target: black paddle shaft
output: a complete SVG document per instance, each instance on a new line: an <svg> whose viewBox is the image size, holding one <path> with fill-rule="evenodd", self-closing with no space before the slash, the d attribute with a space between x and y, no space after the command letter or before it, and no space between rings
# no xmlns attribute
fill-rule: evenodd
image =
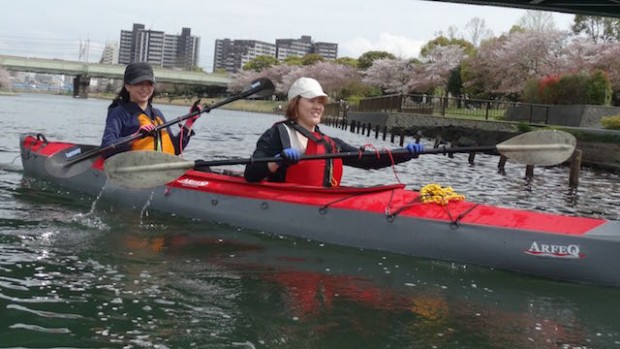
<svg viewBox="0 0 620 349"><path fill-rule="evenodd" d="M388 153L397 154L410 153L405 149L396 149L388 151L384 150L376 152L372 151L333 153L325 154L307 155L301 156L299 160L311 160L337 158L353 158L357 157L362 158L373 157L388 156ZM220 160L195 160L193 168L198 169L214 166L235 165L270 162L280 162L284 160L280 157L266 157L264 158L247 158ZM497 152L497 146L476 146L472 147L458 147L450 148L442 147L425 150L418 154L444 154L482 152Z"/></svg>

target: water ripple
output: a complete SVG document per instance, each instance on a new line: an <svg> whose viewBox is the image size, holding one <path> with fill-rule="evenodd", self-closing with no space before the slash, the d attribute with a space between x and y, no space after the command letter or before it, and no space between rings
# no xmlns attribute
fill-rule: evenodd
<svg viewBox="0 0 620 349"><path fill-rule="evenodd" d="M80 319L85 318L81 315L77 314L68 314L46 311L42 311L33 309L23 306L15 304L10 304L5 308L12 309L33 314L42 317L47 318L70 319Z"/></svg>
<svg viewBox="0 0 620 349"><path fill-rule="evenodd" d="M8 328L15 329L24 329L36 332L51 334L70 334L71 332L69 329L65 328L47 328L39 326L20 323L12 325Z"/></svg>

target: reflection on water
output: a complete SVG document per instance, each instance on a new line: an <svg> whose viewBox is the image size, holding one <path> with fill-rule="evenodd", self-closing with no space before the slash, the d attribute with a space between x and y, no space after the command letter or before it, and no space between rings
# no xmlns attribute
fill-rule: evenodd
<svg viewBox="0 0 620 349"><path fill-rule="evenodd" d="M75 194L41 181L22 178L21 165L12 161L18 155L18 133L32 130L45 133L48 138L98 143L107 101L77 100L51 96L28 95L0 100L15 117L0 119L0 124L9 134L0 139L0 326L1 347L142 348L620 348L620 329L614 309L620 309L619 290L558 282L490 269L333 246L224 225L168 216L149 211L147 203L134 211L99 202L94 197ZM424 156L396 168L398 179L415 189L431 182L452 186L470 200L491 204L616 219L620 219L618 176L584 169L578 189L569 190L567 168L537 168L533 179L525 180L525 167L508 163L505 176L497 173L497 157L479 154L473 167L465 157ZM186 157L216 159L247 156L258 135L278 118L254 114L213 111L201 118ZM370 185L396 181L391 170L364 171L346 168L348 185ZM352 144L369 143L369 139L349 132L328 129ZM170 117L186 113L186 108L164 107L164 112ZM30 112L47 106L48 117L40 120ZM378 140L377 148L393 146Z"/></svg>

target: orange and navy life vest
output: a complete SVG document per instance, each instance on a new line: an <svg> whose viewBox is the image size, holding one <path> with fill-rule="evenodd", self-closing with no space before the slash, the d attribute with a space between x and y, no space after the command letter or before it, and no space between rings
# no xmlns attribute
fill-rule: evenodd
<svg viewBox="0 0 620 349"><path fill-rule="evenodd" d="M175 155L175 148L167 128L162 128L155 132L154 134L135 141L131 145L131 150L150 150L159 151ZM138 108L134 108L128 107L126 103L124 106L127 111L133 115L131 116L136 118L140 127L147 124L152 124L157 127L165 123L162 117L155 112L149 105L153 119L144 112Z"/></svg>
<svg viewBox="0 0 620 349"><path fill-rule="evenodd" d="M285 179L285 183L294 183L304 185L328 187L338 187L341 182L343 171L342 159L333 158L331 159L324 159L308 160L302 161L287 168ZM305 155L336 153L338 152L335 142L330 138L319 131L311 132L297 124L293 122L288 121L278 124L279 131L283 147L287 148L291 146L291 142L287 128L288 127L300 133L308 139Z"/></svg>

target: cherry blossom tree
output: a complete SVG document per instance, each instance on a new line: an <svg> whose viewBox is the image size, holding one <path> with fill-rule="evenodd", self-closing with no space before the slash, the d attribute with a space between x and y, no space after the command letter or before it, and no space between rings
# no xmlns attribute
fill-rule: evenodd
<svg viewBox="0 0 620 349"><path fill-rule="evenodd" d="M316 64L304 66L299 69L293 70L283 77L282 82L282 90L287 91L294 81L303 76L314 78L320 82L325 92L333 98L337 96L342 89L349 84L361 81L361 77L356 69L350 66L329 61L314 63Z"/></svg>
<svg viewBox="0 0 620 349"><path fill-rule="evenodd" d="M4 69L0 67L0 90L9 90L11 87L11 82L9 73Z"/></svg>
<svg viewBox="0 0 620 349"><path fill-rule="evenodd" d="M320 82L325 92L335 98L345 86L361 82L361 78L357 70L349 65L337 63L330 61L318 62L312 65L302 66L292 66L285 64L279 64L258 72L250 71L242 71L234 75L232 80L227 89L232 92L239 92L247 88L253 80L263 77L268 78L274 83L276 94L283 98L285 97L292 83L300 77L312 77Z"/></svg>
<svg viewBox="0 0 620 349"><path fill-rule="evenodd" d="M379 59L374 61L371 67L364 72L362 81L367 84L381 88L386 93L395 93L400 94L409 92L409 83L414 73L414 64L409 60L398 58L396 59Z"/></svg>
<svg viewBox="0 0 620 349"><path fill-rule="evenodd" d="M237 73L233 75L232 80L228 85L228 92L238 93L242 91L248 87L251 83L253 81L261 77L265 77L265 74L252 70L245 70Z"/></svg>
<svg viewBox="0 0 620 349"><path fill-rule="evenodd" d="M484 88L487 93L518 94L522 92L528 79L548 75L559 75L565 68L565 59L564 54L568 36L567 32L552 30L546 32L529 30L523 31L514 31L505 36L481 46L474 60L470 62L470 68L474 70L472 75L484 79ZM471 85L476 80L466 82Z"/></svg>
<svg viewBox="0 0 620 349"><path fill-rule="evenodd" d="M417 73L413 75L409 81L409 86L413 89L419 91L424 91L436 87L445 87L447 83L450 73L453 69L460 65L462 61L466 58L465 48L459 45L449 45L447 46L436 46L429 50L426 56L427 61L416 68Z"/></svg>
<svg viewBox="0 0 620 349"><path fill-rule="evenodd" d="M276 94L285 95L288 87L283 85L283 81L284 77L293 71L301 69L299 66L292 66L285 64L278 64L258 72L251 70L245 71L241 71L233 75L231 83L228 84L228 91L237 93L242 91L248 87L251 82L259 78L268 78L274 83Z"/></svg>
<svg viewBox="0 0 620 349"><path fill-rule="evenodd" d="M494 53L501 48L507 36L501 36L496 38L492 38L481 43L480 47L475 53L464 60L461 66L461 76L463 87L462 92L482 98L485 98L497 91L498 91L498 86L501 80L496 79L491 75L491 71L494 67Z"/></svg>
<svg viewBox="0 0 620 349"><path fill-rule="evenodd" d="M614 91L620 90L620 42L601 42L595 43L591 38L576 38L564 49L564 72L574 73L586 71L599 70L605 72L609 80Z"/></svg>

